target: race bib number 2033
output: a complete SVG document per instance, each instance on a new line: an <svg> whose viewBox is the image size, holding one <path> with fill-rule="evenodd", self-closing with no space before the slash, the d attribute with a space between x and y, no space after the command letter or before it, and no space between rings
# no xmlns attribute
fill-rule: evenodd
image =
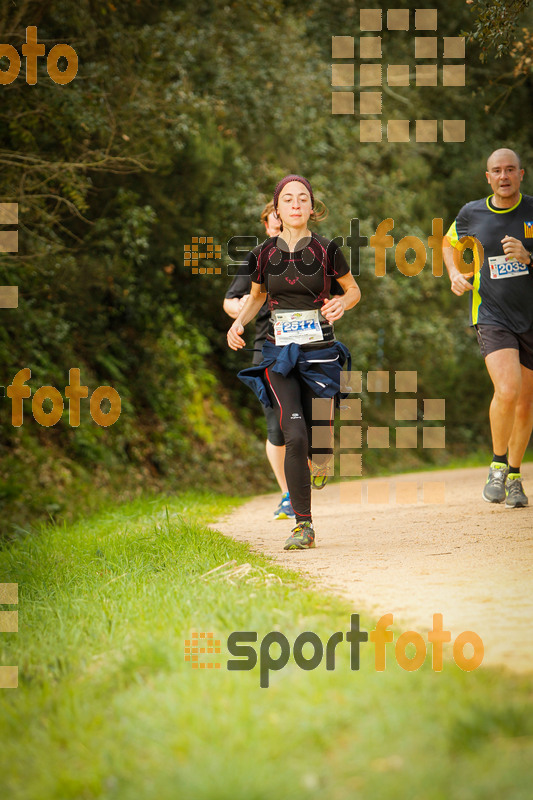
<svg viewBox="0 0 533 800"><path fill-rule="evenodd" d="M505 256L488 257L488 259L491 279L499 279L516 277L529 274L529 266L515 259L507 261Z"/></svg>

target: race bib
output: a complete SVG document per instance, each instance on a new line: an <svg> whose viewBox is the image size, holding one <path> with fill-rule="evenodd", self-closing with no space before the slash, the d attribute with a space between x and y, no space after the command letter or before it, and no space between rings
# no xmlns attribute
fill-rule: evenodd
<svg viewBox="0 0 533 800"><path fill-rule="evenodd" d="M315 310L299 311L277 311L273 312L273 322L275 345L282 346L292 343L301 344L306 344L318 341L323 341L324 337L319 320L319 312L316 308Z"/></svg>
<svg viewBox="0 0 533 800"><path fill-rule="evenodd" d="M492 257L488 258L491 279L498 279L515 277L529 274L529 265L524 264L517 260L506 261L505 256Z"/></svg>

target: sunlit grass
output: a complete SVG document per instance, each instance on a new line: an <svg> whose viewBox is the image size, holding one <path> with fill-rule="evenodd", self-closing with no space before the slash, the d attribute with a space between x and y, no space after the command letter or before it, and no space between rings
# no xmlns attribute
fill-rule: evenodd
<svg viewBox="0 0 533 800"><path fill-rule="evenodd" d="M529 798L532 776L533 711L531 679L492 669L464 673L449 659L441 673L433 673L429 656L420 671L407 673L396 665L391 644L385 672L374 671L373 645L362 645L360 670L350 670L350 647L345 640L338 645L335 671L326 671L324 660L313 672L300 669L291 657L285 669L270 673L269 688L259 688L259 667L249 671L228 671L227 638L232 631L257 631L256 652L268 631L281 631L291 646L302 631L316 631L324 645L334 631L349 631L350 614L363 611L310 589L303 578L251 553L247 547L206 528L204 523L229 510L236 500L207 494L189 493L179 497L131 503L70 526L50 527L23 537L0 554L1 581L19 583L19 634L1 634L0 664L19 664L20 688L0 691L1 717L0 787L3 796L15 799L95 798L142 799L207 798L418 798L422 799ZM184 644L193 631L212 632L221 645L218 669L195 669L184 658ZM235 576L200 578L208 571L229 561L251 566ZM360 627L369 631L376 623L363 614Z"/></svg>

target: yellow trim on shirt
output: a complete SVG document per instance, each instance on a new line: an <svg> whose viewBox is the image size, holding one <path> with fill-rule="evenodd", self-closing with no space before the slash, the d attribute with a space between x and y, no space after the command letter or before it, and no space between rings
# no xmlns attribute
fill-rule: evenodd
<svg viewBox="0 0 533 800"><path fill-rule="evenodd" d="M472 324L474 325L478 323L479 310L482 300L479 292L480 280L480 271L477 271L474 276L473 282L472 299Z"/></svg>
<svg viewBox="0 0 533 800"><path fill-rule="evenodd" d="M456 228L456 222L454 221L447 232L446 237L450 246L460 253L462 253L467 249L471 249L473 253L473 267L475 272L477 272L481 269L483 262L483 250L481 244L475 237L467 235L463 236L459 239Z"/></svg>
<svg viewBox="0 0 533 800"><path fill-rule="evenodd" d="M491 212L500 214L509 212L517 208L520 203L522 199L522 194L520 193L518 202L510 208L506 209L501 209L499 210L494 208L490 205L489 200L495 195L493 194L486 198L486 204L488 208Z"/></svg>
<svg viewBox="0 0 533 800"><path fill-rule="evenodd" d="M454 221L448 230L446 234L446 238L448 239L449 245L453 247L457 247L458 241L458 236L456 226L456 221Z"/></svg>

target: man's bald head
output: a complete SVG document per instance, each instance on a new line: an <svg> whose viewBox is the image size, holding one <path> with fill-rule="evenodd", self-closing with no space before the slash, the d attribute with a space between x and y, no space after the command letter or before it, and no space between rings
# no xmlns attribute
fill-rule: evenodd
<svg viewBox="0 0 533 800"><path fill-rule="evenodd" d="M520 158L516 152L508 148L500 148L491 153L487 161L486 178L494 193L492 202L498 208L510 208L520 201L520 185L523 179L524 171L521 166Z"/></svg>
<svg viewBox="0 0 533 800"><path fill-rule="evenodd" d="M490 171L491 165L495 160L499 160L500 158L504 158L507 160L515 160L519 170L522 169L520 156L514 151L508 148L499 148L492 152L489 156L487 160L487 171Z"/></svg>

